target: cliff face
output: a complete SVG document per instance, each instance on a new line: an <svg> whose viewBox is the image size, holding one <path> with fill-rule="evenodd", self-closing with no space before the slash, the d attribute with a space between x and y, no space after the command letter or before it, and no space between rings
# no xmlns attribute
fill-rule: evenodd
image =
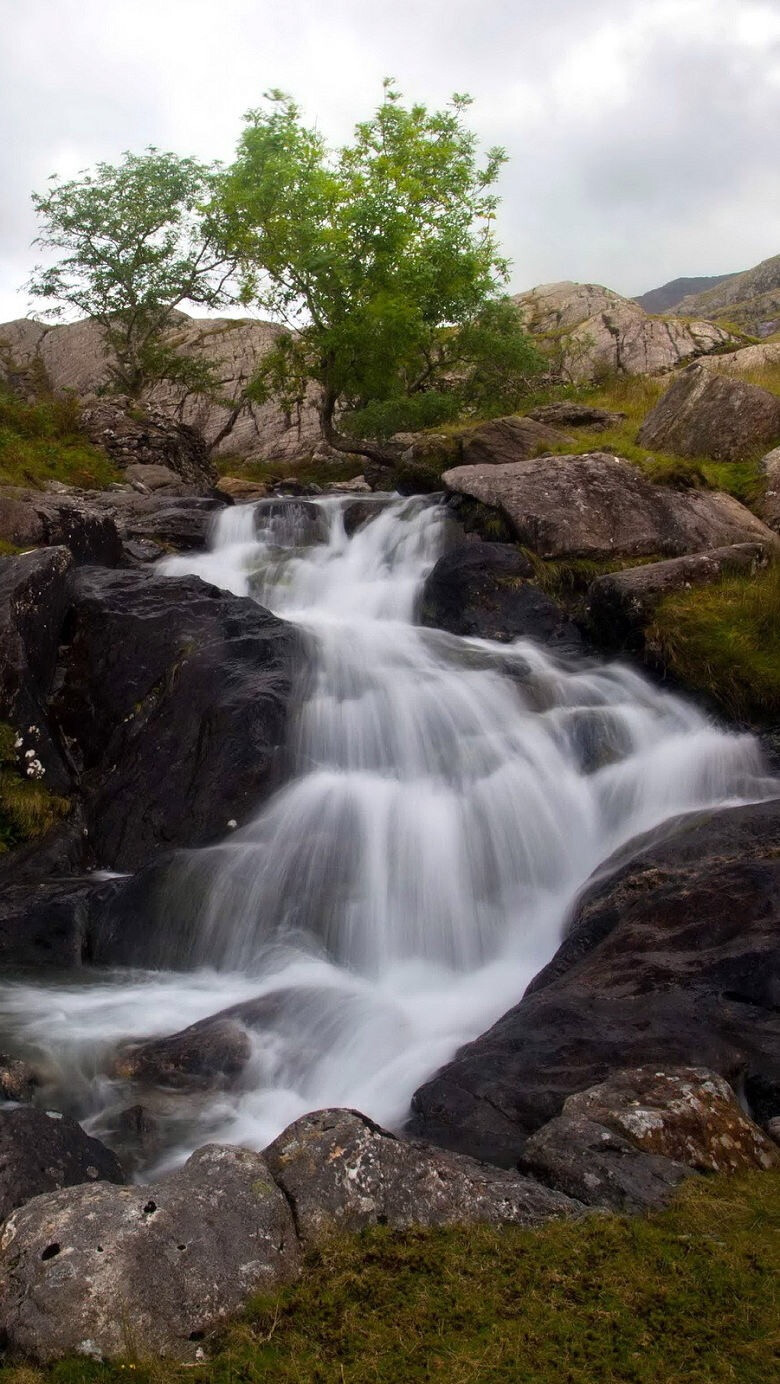
<svg viewBox="0 0 780 1384"><path fill-rule="evenodd" d="M168 341L185 355L206 359L217 371L219 398L189 395L180 387L156 386L143 401L196 428L210 444L228 423L245 385L281 331L274 323L249 319L194 319L180 313ZM25 318L0 326L0 376L16 383L46 384L56 392L71 390L82 396L96 393L105 383L107 376L101 329L91 320L51 327ZM312 453L320 440L315 407L307 404L291 417L275 404L256 405L244 403L229 434L215 447L215 455L236 454L258 460L289 460Z"/></svg>

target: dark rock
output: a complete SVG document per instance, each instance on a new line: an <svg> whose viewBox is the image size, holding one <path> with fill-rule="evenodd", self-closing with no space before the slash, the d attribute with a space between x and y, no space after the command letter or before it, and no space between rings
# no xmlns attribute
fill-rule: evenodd
<svg viewBox="0 0 780 1384"><path fill-rule="evenodd" d="M117 885L112 881L100 882L88 877L66 877L30 881L0 880L0 960L7 965L33 966L42 965L73 968L90 959L90 936L95 927L94 920L108 904ZM45 870L45 862L41 862L41 870Z"/></svg>
<svg viewBox="0 0 780 1384"><path fill-rule="evenodd" d="M203 436L193 428L153 410L141 411L128 400L118 396L112 399L94 397L85 401L81 416L82 429L94 443L102 447L121 470L136 465L165 467L186 483L207 490L217 481L217 471L209 456Z"/></svg>
<svg viewBox="0 0 780 1384"><path fill-rule="evenodd" d="M245 1149L210 1145L193 1154L183 1168L159 1182L141 1187L89 1186L53 1192L16 1211L5 1225L0 1246L6 1339L11 1351L42 1362L65 1355L167 1357L190 1362L196 1358L204 1336L240 1308L254 1292L270 1290L297 1274L301 1257L291 1213L282 1192L275 1186L264 1157Z"/></svg>
<svg viewBox="0 0 780 1384"><path fill-rule="evenodd" d="M563 401L533 408L528 414L529 418L554 428L581 427L586 428L591 432L605 431L618 426L626 419L627 415L622 412L615 412L571 401Z"/></svg>
<svg viewBox="0 0 780 1384"><path fill-rule="evenodd" d="M324 513L317 505L306 499L291 496L259 501L254 508L255 531L263 534L268 542L284 548L307 546L326 541L328 534L328 524Z"/></svg>
<svg viewBox="0 0 780 1384"><path fill-rule="evenodd" d="M582 641L579 632L555 601L533 584L534 569L528 558L515 547L499 543L469 542L460 545L440 557L424 584L419 617L421 624L446 630L456 635L506 641L529 637L563 652L581 651Z"/></svg>
<svg viewBox="0 0 780 1384"><path fill-rule="evenodd" d="M124 1079L170 1086L204 1086L210 1089L231 1084L241 1073L251 1054L251 1042L245 1028L235 1019L215 1017L198 1023L170 1037L150 1040L130 1046L121 1053L114 1064L114 1074Z"/></svg>
<svg viewBox="0 0 780 1384"><path fill-rule="evenodd" d="M166 847L199 844L225 833L229 820L244 818L267 791L276 753L282 741L292 693L293 667L301 645L298 632L250 600L233 596L192 577L168 579L147 570L114 572L84 568L74 577L72 602L52 712L80 777L90 840L98 862L132 870Z"/></svg>
<svg viewBox="0 0 780 1384"><path fill-rule="evenodd" d="M760 446L772 445L780 441L780 399L768 391L727 375L722 375L694 363L682 371L644 420L638 436L640 445L672 452L685 457L709 456L717 460L734 461L749 459Z"/></svg>
<svg viewBox="0 0 780 1384"><path fill-rule="evenodd" d="M670 839L648 847L607 881L595 884L579 905L559 951L528 988L522 1000L481 1037L466 1047L414 1095L410 1131L451 1148L505 1165L514 1165L529 1135L559 1113L566 1098L627 1066L651 1063L706 1066L743 1091L753 1117L762 1125L780 1109L780 940L780 803L730 809L682 824Z"/></svg>
<svg viewBox="0 0 780 1384"><path fill-rule="evenodd" d="M549 453L552 447L562 446L571 441L566 435L531 417L510 416L489 421L460 434L460 464L465 466L502 465L509 464Z"/></svg>
<svg viewBox="0 0 780 1384"><path fill-rule="evenodd" d="M389 501L377 499L356 500L345 506L342 512L342 520L345 532L349 538L356 532L379 515L386 506Z"/></svg>
<svg viewBox="0 0 780 1384"><path fill-rule="evenodd" d="M659 603L668 595L682 589L714 583L724 576L739 572L753 573L768 562L769 550L765 544L744 543L687 556L670 559L604 575L593 582L588 591L588 624L596 639L607 647L641 648L645 629Z"/></svg>
<svg viewBox="0 0 780 1384"><path fill-rule="evenodd" d="M377 1223L400 1229L416 1225L473 1224L477 1223L537 1225L551 1219L583 1214L580 1204L533 1181L438 1149L398 1139L358 1112L340 1109L315 1112L296 1121L264 1152L271 1171L293 1209L297 1230L304 1246L315 1245L337 1232L357 1231Z"/></svg>
<svg viewBox="0 0 780 1384"><path fill-rule="evenodd" d="M509 521L515 539L545 558L594 558L675 556L743 542L775 542L770 530L743 505L726 493L688 490L683 492L650 483L632 464L613 455L598 453L542 457L506 465L462 466L444 473L441 481L449 492L467 496L497 511Z"/></svg>
<svg viewBox="0 0 780 1384"><path fill-rule="evenodd" d="M120 560L122 553L120 538L112 518L79 492L56 493L15 489L0 491L0 538L19 546L63 546L69 549L76 563L96 563L114 567Z"/></svg>
<svg viewBox="0 0 780 1384"><path fill-rule="evenodd" d="M4 1100L23 1103L31 1101L39 1082L38 1075L33 1065L20 1058L0 1053L0 1095Z"/></svg>
<svg viewBox="0 0 780 1384"><path fill-rule="evenodd" d="M14 1210L43 1193L79 1184L100 1181L121 1184L126 1180L114 1154L96 1139L90 1138L76 1121L66 1116L49 1115L38 1109L27 1106L0 1110L0 1220L4 1220Z"/></svg>
<svg viewBox="0 0 780 1384"><path fill-rule="evenodd" d="M151 497L139 496L132 506L123 498L121 505L114 500L120 533L129 540L153 542L162 548L188 551L205 548L216 514L225 506L221 500L205 498L177 499L158 494Z"/></svg>
<svg viewBox="0 0 780 1384"><path fill-rule="evenodd" d="M680 1183L692 1174L691 1170L668 1158L643 1152L623 1136L581 1115L564 1113L541 1127L525 1144L519 1164L521 1170L587 1205L627 1213L638 1213L662 1208L668 1205Z"/></svg>

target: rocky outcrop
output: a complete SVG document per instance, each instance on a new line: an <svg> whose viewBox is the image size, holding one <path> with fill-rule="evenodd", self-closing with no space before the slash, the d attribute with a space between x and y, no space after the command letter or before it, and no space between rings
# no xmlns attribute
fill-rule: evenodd
<svg viewBox="0 0 780 1384"><path fill-rule="evenodd" d="M774 531L780 533L780 446L771 450L761 461L761 471L765 480L765 488L759 504L761 516Z"/></svg>
<svg viewBox="0 0 780 1384"><path fill-rule="evenodd" d="M780 255L767 259L751 269L730 277L709 289L681 298L675 309L678 314L701 316L715 319L722 318L752 335L761 337L771 335L780 328Z"/></svg>
<svg viewBox="0 0 780 1384"><path fill-rule="evenodd" d="M534 570L528 558L513 545L477 541L459 545L440 557L425 582L421 597L419 618L422 625L443 629L457 635L507 641L531 637L561 653L574 653L582 650L582 636L559 605L533 584Z"/></svg>
<svg viewBox="0 0 780 1384"><path fill-rule="evenodd" d="M775 542L769 529L733 497L720 492L678 491L649 482L635 466L613 455L599 452L580 455L559 455L500 465L463 466L444 472L443 483L450 493L469 497L498 512L509 522L515 538L544 558L592 558L674 556L746 542Z"/></svg>
<svg viewBox="0 0 780 1384"><path fill-rule="evenodd" d="M687 457L705 456L724 461L739 461L751 458L760 447L780 441L780 399L768 391L729 376L721 375L696 364L687 368L673 383L644 420L638 436L641 445L668 451Z"/></svg>
<svg viewBox="0 0 780 1384"><path fill-rule="evenodd" d="M14 487L0 488L0 539L18 547L62 546L69 550L76 563L115 566L122 559L122 545L114 518L86 494L33 491Z"/></svg>
<svg viewBox="0 0 780 1384"><path fill-rule="evenodd" d="M581 1215L582 1207L564 1195L550 1191L536 1182L433 1147L400 1140L356 1111L326 1109L296 1120L265 1152L270 1169L293 1209L298 1232L305 1247L312 1246L339 1232L354 1232L376 1224L402 1229L417 1225L490 1224L537 1225L552 1218Z"/></svg>
<svg viewBox="0 0 780 1384"><path fill-rule="evenodd" d="M588 625L598 643L608 648L641 649L645 630L656 608L665 597L677 591L716 582L722 577L739 573L752 574L767 564L771 552L768 544L744 543L692 555L644 565L604 575L596 579L588 589Z"/></svg>
<svg viewBox="0 0 780 1384"><path fill-rule="evenodd" d="M114 1154L97 1140L89 1137L75 1121L67 1116L51 1115L33 1107L0 1109L0 1221L4 1220L17 1208L44 1193L81 1184L104 1182L122 1184L126 1179Z"/></svg>
<svg viewBox="0 0 780 1384"><path fill-rule="evenodd" d="M119 397L105 398L87 397L81 412L81 425L88 438L105 451L120 470L131 473L138 468L162 470L173 475L173 482L164 479L163 484L175 484L177 478L185 487L200 491L210 489L218 477L216 467L209 457L203 435L192 427L154 410L138 410L128 399Z"/></svg>
<svg viewBox="0 0 780 1384"><path fill-rule="evenodd" d="M529 417L509 416L484 423L457 436L460 463L464 465L499 464L513 462L548 453L554 446L564 447L571 439L555 428Z"/></svg>
<svg viewBox="0 0 780 1384"><path fill-rule="evenodd" d="M584 428L591 432L602 432L618 426L627 418L626 414L572 401L562 401L533 408L528 414L529 418L554 428Z"/></svg>
<svg viewBox="0 0 780 1384"><path fill-rule="evenodd" d="M598 285L564 282L540 286L514 297L527 329L537 337L549 356L553 370L565 379L575 383L590 381L608 374L658 374L674 369L691 358L722 349L735 339L727 330L708 321L650 318L637 303Z"/></svg>
<svg viewBox="0 0 780 1384"><path fill-rule="evenodd" d="M0 1239L0 1294L7 1345L15 1352L45 1363L62 1355L113 1356L167 1356L186 1361L196 1359L202 1339L257 1291L268 1290L296 1275L301 1257L291 1212L262 1155L244 1149L211 1145L201 1149L176 1173L146 1187L86 1186L38 1197L9 1217Z"/></svg>
<svg viewBox="0 0 780 1384"><path fill-rule="evenodd" d="M234 597L192 577L168 579L147 571L113 572L92 567L76 573L51 716L68 747L86 805L89 839L99 861L117 868L135 868L168 846L200 844L224 833L230 820L243 819L267 790L276 752L283 738L299 639L293 629L250 600Z"/></svg>
<svg viewBox="0 0 780 1384"><path fill-rule="evenodd" d="M780 367L780 341L759 343L744 347L736 351L702 359L700 363L709 370L725 374L742 375L775 367Z"/></svg>
<svg viewBox="0 0 780 1384"><path fill-rule="evenodd" d="M666 1064L706 1066L740 1089L754 1118L763 1125L780 1111L779 933L780 901L780 803L724 810L703 821L687 820L670 840L649 847L604 883L596 883L579 905L557 954L528 988L521 1002L480 1038L470 1044L414 1095L411 1131L468 1155L512 1167L530 1135L560 1112L566 1098L629 1065Z"/></svg>

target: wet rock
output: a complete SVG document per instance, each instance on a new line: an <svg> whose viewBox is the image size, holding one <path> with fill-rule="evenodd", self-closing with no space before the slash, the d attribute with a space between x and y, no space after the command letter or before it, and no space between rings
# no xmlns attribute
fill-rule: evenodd
<svg viewBox="0 0 780 1384"><path fill-rule="evenodd" d="M608 647L642 648L645 629L650 622L657 606L669 594L696 586L711 584L728 575L739 573L753 574L769 560L769 546L757 543L742 543L701 553L636 567L598 577L588 589L588 623L597 640Z"/></svg>
<svg viewBox="0 0 780 1384"><path fill-rule="evenodd" d="M666 1157L644 1152L622 1135L580 1114L569 1114L564 1106L564 1113L541 1127L525 1144L519 1163L521 1170L587 1205L624 1213L637 1213L660 1209L668 1205L680 1183L693 1174L692 1170Z"/></svg>
<svg viewBox="0 0 780 1384"><path fill-rule="evenodd" d="M327 541L328 533L327 519L321 508L309 500L295 496L262 500L254 508L255 531L263 534L267 541L285 548L311 545Z"/></svg>
<svg viewBox="0 0 780 1384"><path fill-rule="evenodd" d="M453 634L503 641L532 638L561 652L576 652L582 649L581 635L556 602L533 584L534 569L529 559L513 545L485 542L467 542L456 547L439 558L423 587L419 618L421 624L446 630Z"/></svg>
<svg viewBox="0 0 780 1384"><path fill-rule="evenodd" d="M777 1150L761 1129L743 1113L729 1084L716 1074L702 1067L666 1067L648 1066L616 1072L603 1083L567 1098L563 1115L583 1117L611 1129L645 1152L662 1156L700 1172L729 1173L780 1165Z"/></svg>
<svg viewBox="0 0 780 1384"><path fill-rule="evenodd" d="M388 501L377 498L373 500L357 500L345 506L342 512L342 520L345 532L349 538L356 532L377 517L387 505Z"/></svg>
<svg viewBox="0 0 780 1384"><path fill-rule="evenodd" d="M608 430L618 426L625 421L627 415L621 412L611 411L572 401L562 401L535 408L529 411L528 417L554 428L585 428L591 432L599 432Z"/></svg>
<svg viewBox="0 0 780 1384"><path fill-rule="evenodd" d="M233 1083L241 1073L251 1055L251 1041L245 1028L235 1019L217 1017L193 1025L179 1033L166 1038L154 1039L130 1046L119 1055L114 1065L114 1074L122 1079L171 1086L218 1088Z"/></svg>
<svg viewBox="0 0 780 1384"><path fill-rule="evenodd" d="M8 880L0 876L0 959L5 964L26 966L41 965L71 968L79 966L90 959L90 936L94 920L107 905L117 886L111 882L100 883L91 878L66 876L44 879L17 880L15 870ZM41 872L45 871L45 862L41 862Z"/></svg>
<svg viewBox="0 0 780 1384"><path fill-rule="evenodd" d="M598 453L537 458L508 465L462 466L444 473L443 482L449 492L466 496L498 511L510 524L515 538L545 558L592 558L677 556L741 542L774 542L770 529L731 496L719 492L677 491L650 483L632 464L613 455Z"/></svg>
<svg viewBox="0 0 780 1384"><path fill-rule="evenodd" d="M132 870L166 847L200 844L225 833L228 821L243 819L268 790L276 753L282 742L301 642L296 631L250 600L234 597L193 577L168 579L147 570L115 572L94 568L76 573L52 714L68 746L84 799L89 840L99 864Z"/></svg>
<svg viewBox="0 0 780 1384"><path fill-rule="evenodd" d="M683 822L671 838L648 847L605 882L594 883L578 906L558 953L529 986L523 999L483 1036L462 1048L455 1058L415 1094L410 1131L444 1146L504 1165L514 1165L533 1131L560 1113L565 1099L630 1065L663 1064L706 1066L740 1090L754 1119L763 1125L780 1111L780 928L780 803L729 809Z"/></svg>
<svg viewBox="0 0 780 1384"><path fill-rule="evenodd" d="M224 507L221 500L200 497L181 499L158 494L150 497L138 496L133 504L125 498L113 501L120 533L131 541L153 542L163 550L192 551L205 547L216 515Z"/></svg>
<svg viewBox="0 0 780 1384"><path fill-rule="evenodd" d="M581 1215L579 1204L532 1181L437 1149L397 1139L358 1112L338 1109L315 1112L296 1121L264 1152L272 1173L293 1208L297 1229L304 1246L314 1245L336 1232L356 1231L378 1223L400 1229L415 1225L473 1224L477 1223L537 1225L554 1218Z"/></svg>
<svg viewBox="0 0 780 1384"><path fill-rule="evenodd" d="M0 1110L0 1220L4 1220L15 1209L44 1193L84 1183L107 1182L121 1185L126 1179L114 1154L96 1139L90 1138L76 1121L66 1116L54 1116L29 1106Z"/></svg>
<svg viewBox="0 0 780 1384"><path fill-rule="evenodd" d="M2 1099L14 1102L27 1103L32 1099L39 1082L38 1075L34 1067L23 1059L0 1053L0 1095Z"/></svg>
<svg viewBox="0 0 780 1384"><path fill-rule="evenodd" d="M638 436L641 445L673 452L686 457L708 456L722 461L738 461L751 458L758 448L780 442L780 399L768 391L735 378L719 374L696 364L687 368L672 384L644 420Z"/></svg>
<svg viewBox="0 0 780 1384"><path fill-rule="evenodd" d="M298 1273L300 1252L290 1211L262 1156L244 1149L212 1145L195 1152L182 1169L159 1182L142 1187L89 1186L51 1193L18 1210L6 1223L0 1243L0 1268L5 1332L10 1350L43 1363L70 1353L93 1356L163 1356L184 1361L195 1359L203 1338L257 1291L269 1290Z"/></svg>

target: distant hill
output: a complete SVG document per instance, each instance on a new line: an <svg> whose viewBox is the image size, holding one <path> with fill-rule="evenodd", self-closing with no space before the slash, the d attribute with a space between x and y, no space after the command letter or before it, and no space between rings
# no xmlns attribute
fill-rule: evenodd
<svg viewBox="0 0 780 1384"><path fill-rule="evenodd" d="M771 335L780 330L780 255L776 255L745 271L701 292L684 296L674 307L676 315L733 323L747 333L760 338Z"/></svg>
<svg viewBox="0 0 780 1384"><path fill-rule="evenodd" d="M657 288L635 297L633 301L637 302L648 314L662 314L677 306L683 298L714 288L721 283L737 276L733 275L717 275L706 277L685 277L677 278Z"/></svg>

